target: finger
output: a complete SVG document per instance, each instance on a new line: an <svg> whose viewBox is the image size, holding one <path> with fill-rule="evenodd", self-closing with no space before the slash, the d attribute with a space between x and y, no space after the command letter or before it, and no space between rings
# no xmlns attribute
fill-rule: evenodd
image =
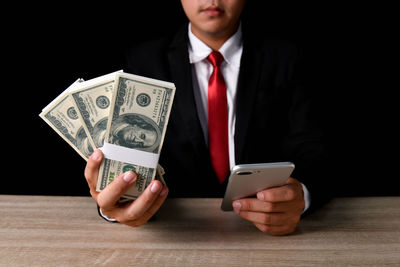
<svg viewBox="0 0 400 267"><path fill-rule="evenodd" d="M147 212L156 200L158 197L163 187L160 181L156 180L149 185L146 189L135 201L131 203L127 209L127 220L137 220L143 216L145 212Z"/></svg>
<svg viewBox="0 0 400 267"><path fill-rule="evenodd" d="M279 226L254 223L255 226L260 230L265 233L267 233L273 235L287 235L292 233L295 231L296 227L294 224L294 226L290 225L283 225Z"/></svg>
<svg viewBox="0 0 400 267"><path fill-rule="evenodd" d="M96 189L97 181L99 170L100 165L103 158L103 155L100 149L96 149L92 154L88 160L85 168L84 175L86 179L91 192L92 196L95 197L94 195L97 195Z"/></svg>
<svg viewBox="0 0 400 267"><path fill-rule="evenodd" d="M271 202L285 202L294 200L300 198L301 195L302 197L302 188L297 186L298 185L290 184L285 184L285 185L278 187L270 188L257 193L257 197L259 200Z"/></svg>
<svg viewBox="0 0 400 267"><path fill-rule="evenodd" d="M159 209L162 205L166 199L169 191L167 187L165 185L158 197L150 207L144 214L142 219L144 224L146 222L159 210Z"/></svg>
<svg viewBox="0 0 400 267"><path fill-rule="evenodd" d="M119 199L123 196L130 187L136 182L137 178L137 174L132 171L127 171L129 172L124 173L118 177L104 188L99 194L97 198L97 202L101 209L105 211L115 208Z"/></svg>
<svg viewBox="0 0 400 267"><path fill-rule="evenodd" d="M237 200L233 202L233 207L235 211L235 212L242 211L267 212L283 212L287 211L290 207L290 202L272 202L262 201L256 198L245 198L243 199Z"/></svg>
<svg viewBox="0 0 400 267"><path fill-rule="evenodd" d="M289 218L288 214L284 213L265 213L257 212L245 211L241 211L238 215L245 219L254 223L273 225L277 226L280 225L284 225L288 223L289 222Z"/></svg>

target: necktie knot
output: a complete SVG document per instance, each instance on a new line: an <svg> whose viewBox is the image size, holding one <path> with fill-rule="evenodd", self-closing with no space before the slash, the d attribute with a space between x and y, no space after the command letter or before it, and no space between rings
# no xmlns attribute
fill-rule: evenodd
<svg viewBox="0 0 400 267"><path fill-rule="evenodd" d="M214 68L217 67L221 66L220 65L224 60L223 55L218 51L212 51L207 58L209 62L213 65Z"/></svg>

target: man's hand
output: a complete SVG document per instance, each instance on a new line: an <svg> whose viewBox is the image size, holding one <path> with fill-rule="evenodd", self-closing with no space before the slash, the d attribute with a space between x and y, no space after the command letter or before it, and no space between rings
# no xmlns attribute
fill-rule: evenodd
<svg viewBox="0 0 400 267"><path fill-rule="evenodd" d="M234 211L240 216L247 220L252 222L257 228L264 232L274 235L284 235L289 234L295 231L297 224L304 209L305 205L301 183L297 180L293 178L289 178L285 185L264 190L257 193L257 198L246 198L234 201L233 204Z"/></svg>
<svg viewBox="0 0 400 267"><path fill-rule="evenodd" d="M103 156L101 150L97 149L91 156L88 161L85 170L85 176L92 196L96 201L100 208L103 214L129 226L139 226L145 224L156 212L160 208L167 196L168 192L168 188L163 186L160 181L153 181L135 201L121 204L118 204L118 201L129 188L135 184L137 177L136 173L130 171L121 175L100 192L96 191L97 180L99 169Z"/></svg>

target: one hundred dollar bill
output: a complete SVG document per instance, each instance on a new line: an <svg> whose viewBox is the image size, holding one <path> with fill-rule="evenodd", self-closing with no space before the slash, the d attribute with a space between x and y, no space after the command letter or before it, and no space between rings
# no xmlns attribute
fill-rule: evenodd
<svg viewBox="0 0 400 267"><path fill-rule="evenodd" d="M95 148L100 148L103 144L110 108L110 103L112 99L112 95L116 72L85 81L82 78L78 79L58 96L41 111L40 117L50 126L83 158L87 160ZM163 176L165 172L161 166L157 164L156 176L154 178L166 185ZM133 198L125 199L121 200L129 201ZM124 73L121 69L118 73Z"/></svg>
<svg viewBox="0 0 400 267"><path fill-rule="evenodd" d="M113 94L105 137L105 142L115 145L146 152L160 154L166 130L175 92L175 84L125 73L117 73L116 75ZM133 170L139 175L135 186L128 190L124 197L134 199L138 197L156 176L156 169L105 158L102 163L100 169L96 191L100 191L121 174L129 170Z"/></svg>
<svg viewBox="0 0 400 267"><path fill-rule="evenodd" d="M100 148L103 146L111 103L115 78L116 73L123 73L123 71L121 70L116 72L101 76L81 83L72 90L69 91L75 106L76 111L79 113L82 124L88 136L89 140L94 148ZM156 179L160 181L166 186L163 176L165 172L162 167L158 165L156 175Z"/></svg>
<svg viewBox="0 0 400 267"><path fill-rule="evenodd" d="M76 110L79 114L81 119L81 122L89 138L90 143L95 149L103 146L111 103L116 72L105 75L83 82L72 91L70 93L72 99Z"/></svg>
<svg viewBox="0 0 400 267"><path fill-rule="evenodd" d="M47 106L43 109L39 116L50 126L81 156L82 156L86 161L93 152L93 148L89 140L85 130L81 123L81 120L75 108L69 93L72 90L84 80L78 79Z"/></svg>

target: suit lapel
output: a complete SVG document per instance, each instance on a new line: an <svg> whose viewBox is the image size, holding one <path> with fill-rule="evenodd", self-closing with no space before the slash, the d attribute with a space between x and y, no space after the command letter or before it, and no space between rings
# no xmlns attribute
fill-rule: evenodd
<svg viewBox="0 0 400 267"><path fill-rule="evenodd" d="M188 52L188 46L187 26L182 28L171 43L168 53L168 61L172 77L176 87L175 100L176 110L182 120L182 123L186 129L187 136L191 139L197 153L205 155L208 155L207 149L203 133L197 112L193 89L191 66L190 64Z"/></svg>
<svg viewBox="0 0 400 267"><path fill-rule="evenodd" d="M247 39L249 40L244 39L243 46L243 50L238 81L236 103L236 112L235 135L234 139L235 143L235 158L236 164L242 163L244 150L246 143L246 137L248 129L250 117L252 116L252 112L254 108L255 99L262 65L262 59L261 51L256 44L255 40Z"/></svg>

